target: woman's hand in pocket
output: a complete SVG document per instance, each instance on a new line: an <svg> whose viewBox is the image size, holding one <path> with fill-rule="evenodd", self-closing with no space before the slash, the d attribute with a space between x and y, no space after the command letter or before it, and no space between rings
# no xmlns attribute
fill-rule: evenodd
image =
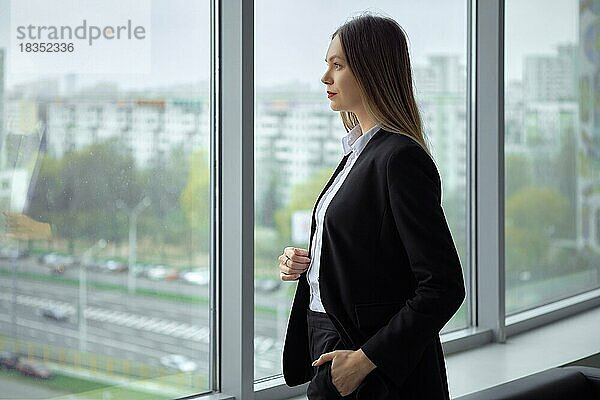
<svg viewBox="0 0 600 400"><path fill-rule="evenodd" d="M336 350L322 354L318 359L313 362L312 366L318 366L331 360L331 379L334 386L342 396L346 396L354 392L372 370L377 367L366 357L361 348L357 351L349 350Z"/></svg>

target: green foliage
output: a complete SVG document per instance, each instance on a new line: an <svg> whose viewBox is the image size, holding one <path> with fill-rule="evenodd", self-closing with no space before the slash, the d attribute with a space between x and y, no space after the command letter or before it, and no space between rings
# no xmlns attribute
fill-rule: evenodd
<svg viewBox="0 0 600 400"><path fill-rule="evenodd" d="M67 154L61 159L56 159L46 154L42 155L35 184L31 193L27 214L36 220L50 223L55 237L70 240L72 250L74 240L94 241L103 239L119 243L128 239L128 212L139 203L144 196L150 198L152 204L138 216L138 238L147 237L158 243L180 244L189 231L188 219L181 207L180 201L187 179L202 179L194 184L197 189L204 184L208 188L207 167L192 174L193 167L189 168L183 147L174 148L168 157L155 157L144 171L136 167L133 157L116 140L97 143ZM203 161L197 159L195 166L202 165ZM194 210L202 209L201 206L194 205Z"/></svg>
<svg viewBox="0 0 600 400"><path fill-rule="evenodd" d="M280 248L279 244L280 240L278 240L278 234L276 230L271 228L259 226L255 226L254 232L255 252L256 257L269 257L283 250L283 247Z"/></svg>
<svg viewBox="0 0 600 400"><path fill-rule="evenodd" d="M42 222L50 223L50 216L51 212L61 209L62 204L59 203L61 197L60 173L62 168L61 161L44 154L41 158L39 171L33 192L31 194L28 213L32 218Z"/></svg>
<svg viewBox="0 0 600 400"><path fill-rule="evenodd" d="M565 222L567 206L567 202L561 194L553 189L542 187L531 186L524 188L506 200L506 214L507 224L511 224L535 232L542 232L546 234L555 232Z"/></svg>
<svg viewBox="0 0 600 400"><path fill-rule="evenodd" d="M320 193L333 173L333 169L329 168L323 168L317 172L308 180L293 187L291 193L290 200L287 206L276 211L275 216L276 227L280 237L285 242L291 241L291 216L294 211L303 210L312 210Z"/></svg>
<svg viewBox="0 0 600 400"><path fill-rule="evenodd" d="M293 212L300 210L312 210L317 199L333 172L332 168L323 168L313 175L310 179L295 186L291 190L290 199L286 207L278 209L275 213L274 217L276 226L276 231L265 227L257 227L255 230L255 244L256 254L255 261L257 273L266 276L272 276L277 277L276 258L281 252L285 246L290 245L291 237L291 217Z"/></svg>
<svg viewBox="0 0 600 400"><path fill-rule="evenodd" d="M186 183L180 197L179 202L185 216L188 225L191 229L191 233L195 238L194 242L198 244L202 249L208 249L208 241L210 210L210 180L209 167L206 152L199 150L192 154Z"/></svg>
<svg viewBox="0 0 600 400"><path fill-rule="evenodd" d="M63 159L57 160L44 153L33 192L27 214L35 219L50 223L56 235L71 240L85 238L90 240L105 239L119 241L125 237L125 228L118 225L118 219L114 217L117 200L131 202L140 196L140 189L134 183L135 172L131 156L123 152L116 143L107 141L93 144L81 150L67 154Z"/></svg>
<svg viewBox="0 0 600 400"><path fill-rule="evenodd" d="M553 189L543 187L529 186L520 190L507 199L505 208L506 216L505 236L506 244L506 267L509 274L521 271L527 271L539 273L545 273L553 261L549 256L550 245L551 241L566 223L568 203L560 193Z"/></svg>
<svg viewBox="0 0 600 400"><path fill-rule="evenodd" d="M188 173L188 160L182 147L175 147L168 158L160 157L155 158L149 168L139 171L136 179L137 185L142 188L143 196L148 197L152 202L148 211L143 213L138 223L140 234L152 238L156 243L167 244L182 244L182 238L186 235L189 228L180 204L180 196L185 187Z"/></svg>
<svg viewBox="0 0 600 400"><path fill-rule="evenodd" d="M505 197L508 198L523 188L528 186L532 183L531 172L531 168L528 160L525 155L517 154L508 154L505 158Z"/></svg>

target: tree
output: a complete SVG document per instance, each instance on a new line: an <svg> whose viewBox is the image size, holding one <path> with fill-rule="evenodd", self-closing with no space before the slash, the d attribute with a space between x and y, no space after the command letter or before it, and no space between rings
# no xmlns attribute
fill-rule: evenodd
<svg viewBox="0 0 600 400"><path fill-rule="evenodd" d="M557 154L555 159L552 163L556 169L556 179L557 187L563 195L568 200L568 208L566 212L569 215L575 216L577 212L577 182L579 178L577 175L577 136L572 126L569 126L564 132L561 137L561 145L560 150ZM576 229L575 218L567 218L564 226L558 234L562 237L567 238L576 238Z"/></svg>
<svg viewBox="0 0 600 400"><path fill-rule="evenodd" d="M531 186L522 189L507 199L505 208L506 218L505 234L506 240L507 258L506 263L507 271L533 271L545 274L552 263L549 257L550 240L565 222L566 218L567 202L559 192L551 188Z"/></svg>
<svg viewBox="0 0 600 400"><path fill-rule="evenodd" d="M52 213L60 208L59 202L61 189L60 180L61 162L45 153L40 154L40 162L37 175L34 179L33 186L30 190L26 214L35 220L43 222L50 223Z"/></svg>
<svg viewBox="0 0 600 400"><path fill-rule="evenodd" d="M278 174L274 173L269 174L262 174L265 176L267 181L262 200L257 200L255 206L255 212L256 224L267 227L275 227L275 221L274 217L275 211L278 207L280 202L279 202L277 194L277 189L280 184ZM257 177L255 193L262 189L259 187L258 176Z"/></svg>
<svg viewBox="0 0 600 400"><path fill-rule="evenodd" d="M191 155L186 184L181 194L179 201L187 223L190 229L190 246L196 243L203 251L208 249L210 206L210 178L206 152L203 150L197 150Z"/></svg>
<svg viewBox="0 0 600 400"><path fill-rule="evenodd" d="M151 200L151 208L139 216L139 231L143 235L152 239L154 243L158 243L163 256L164 244L182 244L184 236L189 232L180 203L180 198L186 185L188 166L188 159L182 145L172 149L167 158L159 155L153 158L148 169L138 172L137 181L144 195Z"/></svg>
<svg viewBox="0 0 600 400"><path fill-rule="evenodd" d="M505 198L509 198L515 193L528 186L532 183L530 163L526 156L519 154L507 154L505 160Z"/></svg>
<svg viewBox="0 0 600 400"><path fill-rule="evenodd" d="M99 143L95 143L79 150L69 153L59 161L45 155L43 156L37 180L30 197L29 215L42 221L51 223L57 236L69 240L69 251L74 252L74 239L97 240L101 238L118 242L126 236L127 227L115 217L117 200L121 200L130 205L136 204L141 198L141 191L135 183L135 170L132 156L123 151L121 146L111 140Z"/></svg>
<svg viewBox="0 0 600 400"><path fill-rule="evenodd" d="M323 189L333 172L333 168L323 168L315 173L310 179L295 186L291 190L290 200L288 204L285 208L280 209L275 212L275 220L277 229L279 233L279 237L282 241L288 243L291 239L291 217L293 212L299 210L312 210L319 195Z"/></svg>
<svg viewBox="0 0 600 400"><path fill-rule="evenodd" d="M68 213L66 222L70 226L64 226L63 233L70 238L81 237L91 240L105 239L118 242L124 239L127 231L125 226L118 224L115 218L117 200L123 201L131 208L141 200L141 190L135 183L135 163L133 157L114 141L107 140L103 142L95 143L65 156L63 160L64 164L61 177L65 188L65 197Z"/></svg>

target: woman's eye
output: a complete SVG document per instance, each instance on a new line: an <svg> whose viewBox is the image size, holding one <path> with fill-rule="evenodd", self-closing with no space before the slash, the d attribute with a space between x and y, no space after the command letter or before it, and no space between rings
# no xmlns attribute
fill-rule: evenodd
<svg viewBox="0 0 600 400"><path fill-rule="evenodd" d="M339 67L341 67L341 65L337 63L334 63L334 66Z"/></svg>

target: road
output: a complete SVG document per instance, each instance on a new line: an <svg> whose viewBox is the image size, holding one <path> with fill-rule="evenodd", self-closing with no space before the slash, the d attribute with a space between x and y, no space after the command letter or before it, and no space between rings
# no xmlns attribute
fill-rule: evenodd
<svg viewBox="0 0 600 400"><path fill-rule="evenodd" d="M125 291L99 289L88 285L85 314L86 337L82 338L77 319L77 310L79 302L79 286L59 280L40 281L20 275L16 282L16 326L12 325L13 307L13 282L11 274L0 274L0 335L7 337L15 336L25 341L49 345L56 348L78 349L83 339L87 353L136 362L158 367L160 357L169 354L183 354L197 362L201 374L208 374L209 352L208 306L204 304L192 304L158 297L139 295L130 295ZM267 307L279 304L279 313L255 313L255 378L259 379L280 372L280 364L282 337L289 310L289 304L282 305L281 297L276 292L272 294L257 294L257 302ZM137 286L152 289L198 296L207 296L207 287L193 285L179 281L165 282L138 279ZM69 310L70 316L69 321L57 321L41 316L39 312L41 308L48 305L59 306ZM126 274L88 272L87 281L120 284L126 283ZM16 270L30 274L49 274L48 268L38 265L35 260L26 259L19 262ZM76 271L67 271L65 278L78 279ZM5 261L0 263L0 269L11 271Z"/></svg>

